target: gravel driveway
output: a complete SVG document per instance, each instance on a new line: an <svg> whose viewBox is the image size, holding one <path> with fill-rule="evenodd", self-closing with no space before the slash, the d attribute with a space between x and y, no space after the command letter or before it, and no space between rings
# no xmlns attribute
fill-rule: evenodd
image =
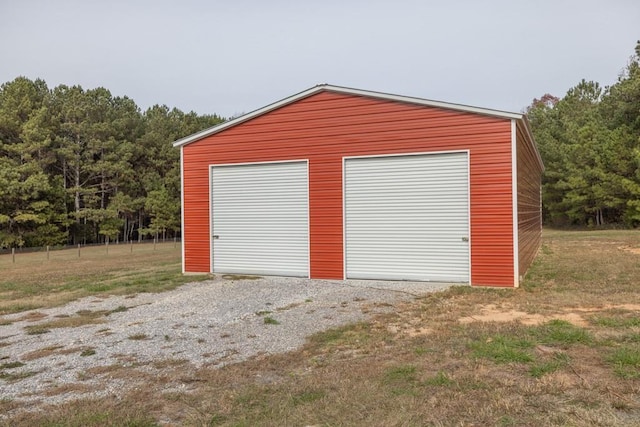
<svg viewBox="0 0 640 427"><path fill-rule="evenodd" d="M56 403L72 398L111 395L119 395L136 384L126 380L110 378L107 373L101 375L93 368L118 364L153 371L158 361L185 360L194 367L215 366L238 362L257 355L281 353L300 348L309 335L330 328L365 319L374 314L392 310L394 303L446 288L448 284L430 283L363 281L336 281L273 277L266 277L253 280L230 280L219 278L209 281L188 284L174 290L157 294L140 294L133 296L89 297L60 307L0 316L0 398L35 404L41 401ZM62 328L52 328L46 333L31 335L25 333L25 327L73 317L83 310L108 312L98 318L102 323ZM51 390L62 390L66 384L68 391L51 393Z"/></svg>

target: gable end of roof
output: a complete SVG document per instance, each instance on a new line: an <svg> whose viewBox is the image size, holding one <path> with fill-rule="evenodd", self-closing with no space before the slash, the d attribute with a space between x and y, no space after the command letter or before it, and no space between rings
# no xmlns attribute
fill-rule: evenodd
<svg viewBox="0 0 640 427"><path fill-rule="evenodd" d="M178 140L173 143L173 147L178 147L183 146L225 130L284 106L321 92L326 91L391 101L446 109L506 119L524 120L524 114L484 108L465 105L385 93L351 88L331 85L327 84L320 84L251 112L185 137ZM525 126L528 130L528 124L525 120Z"/></svg>

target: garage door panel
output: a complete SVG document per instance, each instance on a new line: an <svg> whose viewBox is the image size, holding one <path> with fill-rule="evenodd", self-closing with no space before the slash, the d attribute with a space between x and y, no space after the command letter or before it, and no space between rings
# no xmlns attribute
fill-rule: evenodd
<svg viewBox="0 0 640 427"><path fill-rule="evenodd" d="M212 203L213 233L216 237L213 241L213 271L221 273L240 273L307 277L309 269L308 183L307 162L289 162L283 163L214 166L212 172Z"/></svg>
<svg viewBox="0 0 640 427"><path fill-rule="evenodd" d="M468 154L464 152L429 155L360 158L345 159L345 210L346 274L348 278L469 282L469 263Z"/></svg>

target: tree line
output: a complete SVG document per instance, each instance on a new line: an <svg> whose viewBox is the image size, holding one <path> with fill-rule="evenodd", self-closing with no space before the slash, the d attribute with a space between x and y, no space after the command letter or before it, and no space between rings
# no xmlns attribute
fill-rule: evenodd
<svg viewBox="0 0 640 427"><path fill-rule="evenodd" d="M222 122L222 118L216 115L200 115L161 105L155 105L142 112L132 99L113 95L105 88L85 90L80 86L60 85L50 90L45 81L19 77L0 86L0 247L42 246L139 239L145 236L173 236L180 231L180 185L179 152L171 143L182 137Z"/></svg>
<svg viewBox="0 0 640 427"><path fill-rule="evenodd" d="M543 178L543 216L545 224L555 226L615 226L636 227L640 224L640 40L636 46L634 54L613 85L603 88L596 82L583 80L569 90L563 98L547 94L533 101L526 111L532 127L532 131L546 168Z"/></svg>
<svg viewBox="0 0 640 427"><path fill-rule="evenodd" d="M114 96L105 88L85 90L81 87L60 85L50 90L45 81L19 77L0 86L0 247L39 246L102 242L112 240L130 241L147 236L173 236L180 232L180 184L179 151L170 144L179 138L225 121L217 115L200 115L157 104L143 112L131 98ZM614 85L603 88L596 82L582 80L562 98L546 94L526 108L534 136L546 168L543 178L543 217L545 224L555 226L601 226L612 224L633 227L640 225L640 45L639 41L634 53Z"/></svg>

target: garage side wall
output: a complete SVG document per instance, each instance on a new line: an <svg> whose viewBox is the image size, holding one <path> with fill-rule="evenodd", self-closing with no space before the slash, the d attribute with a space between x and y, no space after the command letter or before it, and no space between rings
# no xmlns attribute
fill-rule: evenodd
<svg viewBox="0 0 640 427"><path fill-rule="evenodd" d="M342 168L344 157L392 154L469 150L471 231L471 280L473 285L513 286L513 221L511 173L511 121L505 119L354 95L325 91L296 101L205 138L183 146L184 176L184 262L186 272L210 272L209 165L222 164L293 160L304 158L309 160L309 181L310 273L312 278L344 279Z"/></svg>
<svg viewBox="0 0 640 427"><path fill-rule="evenodd" d="M541 208L541 184L542 168L539 162L537 153L532 141L528 137L521 125L517 125L517 173L518 241L519 255L518 253L519 275L523 277L536 255L541 242L542 225Z"/></svg>

